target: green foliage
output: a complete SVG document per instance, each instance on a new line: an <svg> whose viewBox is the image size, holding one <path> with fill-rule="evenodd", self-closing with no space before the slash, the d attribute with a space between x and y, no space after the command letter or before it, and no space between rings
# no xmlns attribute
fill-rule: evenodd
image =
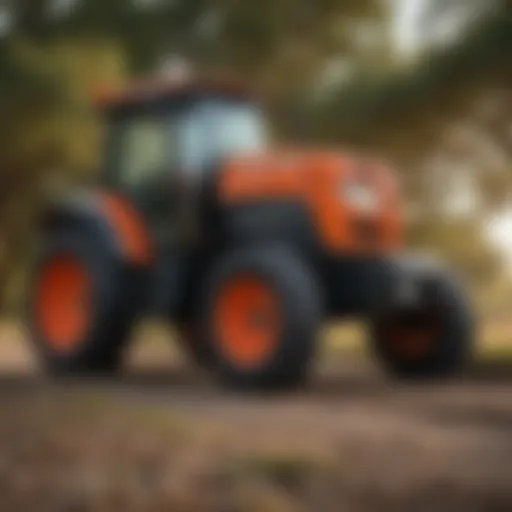
<svg viewBox="0 0 512 512"><path fill-rule="evenodd" d="M512 52L512 12L501 12L476 27L456 45L427 56L413 67L381 76L366 76L356 80L340 90L337 96L326 103L324 109L318 114L319 124L325 128L320 128L327 136L361 144L400 151L404 147L407 152L428 150L440 133L440 127L464 112L481 91L497 84L510 84L512 73L509 65Z"/></svg>
<svg viewBox="0 0 512 512"><path fill-rule="evenodd" d="M386 30L389 19L386 3L379 0L263 0L252 2L237 0L163 0L156 2L121 0L79 0L73 9L58 16L50 16L51 0L12 0L3 3L9 5L15 21L11 35L0 41L0 159L0 276L8 274L9 261L17 261L26 247L27 236L48 189L55 189L55 183L85 177L95 168L101 142L101 129L90 108L89 95L98 84L116 85L132 75L149 72L171 56L184 56L204 68L222 66L243 74L247 81L292 106L297 115L290 118L277 111L276 124L289 136L303 118L311 136L382 153L398 164L410 189L414 188L421 163L441 141L443 129L471 109L475 102L497 86L504 88L511 86L512 12L508 3L478 24L454 46L429 55L411 67L399 68L395 65ZM494 266L494 257L475 223L463 226L453 224L412 229L414 244L439 247L453 262L480 276ZM340 61L348 63L354 78L331 94L318 97L318 83L328 64ZM484 172L481 189L489 203L496 202L506 186L505 182ZM369 50L360 41L361 27L378 26L377 43ZM420 185L414 193L419 197L425 193Z"/></svg>
<svg viewBox="0 0 512 512"><path fill-rule="evenodd" d="M49 45L36 45L24 39L12 39L0 46L0 58L2 73L0 77L0 157L0 296L7 290L11 297L17 293L10 291L9 281L20 282L16 268L32 254L33 233L39 213L50 196L56 193L58 185L79 180L97 166L101 131L90 107L89 87L103 77L112 82L113 77L122 73L115 49L107 46L62 43Z"/></svg>

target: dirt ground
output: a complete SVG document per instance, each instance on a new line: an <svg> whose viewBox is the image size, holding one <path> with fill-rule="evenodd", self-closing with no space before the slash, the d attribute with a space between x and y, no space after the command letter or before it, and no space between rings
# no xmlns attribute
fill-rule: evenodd
<svg viewBox="0 0 512 512"><path fill-rule="evenodd" d="M291 394L262 397L229 394L170 354L165 343L147 343L131 357L122 378L105 381L50 381L40 376L16 329L5 335L10 341L0 342L0 460L0 512L87 511L123 512L136 511L350 511L512 511L512 366L500 361L479 362L457 381L427 386L397 384L381 374L370 360L352 352L327 352L319 363L310 387Z"/></svg>

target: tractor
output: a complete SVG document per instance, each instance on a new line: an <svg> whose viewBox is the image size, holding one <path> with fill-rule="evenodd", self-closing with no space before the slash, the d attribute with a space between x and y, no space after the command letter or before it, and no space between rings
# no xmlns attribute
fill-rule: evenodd
<svg viewBox="0 0 512 512"><path fill-rule="evenodd" d="M191 77L178 80L162 79L136 83L124 90L101 95L96 105L108 128L101 177L93 187L74 193L48 208L42 220L43 246L33 270L27 312L27 323L33 344L46 370L53 374L109 374L119 369L132 329L141 317L161 317L177 327L179 344L193 363L210 373L220 384L247 390L286 388L307 382L324 322L355 317L365 322L372 351L391 374L403 378L442 378L458 373L471 355L475 328L470 301L459 281L442 265L404 252L404 218L398 177L380 161L331 149L272 147L264 103L241 85L225 79Z"/></svg>

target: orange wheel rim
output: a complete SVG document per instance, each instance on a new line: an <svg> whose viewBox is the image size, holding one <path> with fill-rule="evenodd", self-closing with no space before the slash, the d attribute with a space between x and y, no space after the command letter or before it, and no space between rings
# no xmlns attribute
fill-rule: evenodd
<svg viewBox="0 0 512 512"><path fill-rule="evenodd" d="M84 264L75 257L68 255L63 255L55 258L49 262L43 270L38 286L36 302L37 321L42 334L49 345L54 349L61 352L69 351L82 341L89 326L91 297L91 279Z"/></svg>
<svg viewBox="0 0 512 512"><path fill-rule="evenodd" d="M220 292L215 309L216 325L218 329L220 348L225 357L237 366L244 368L257 367L267 360L275 351L278 343L281 327L281 311L278 297L269 285L254 276L240 276L227 283Z"/></svg>

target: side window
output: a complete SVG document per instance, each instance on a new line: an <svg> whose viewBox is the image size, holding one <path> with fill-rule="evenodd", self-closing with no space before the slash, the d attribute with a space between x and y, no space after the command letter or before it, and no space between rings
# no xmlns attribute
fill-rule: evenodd
<svg viewBox="0 0 512 512"><path fill-rule="evenodd" d="M120 136L118 170L120 184L124 187L133 188L150 181L170 164L173 157L171 140L172 134L164 120L159 118L142 118L130 119L122 128Z"/></svg>

